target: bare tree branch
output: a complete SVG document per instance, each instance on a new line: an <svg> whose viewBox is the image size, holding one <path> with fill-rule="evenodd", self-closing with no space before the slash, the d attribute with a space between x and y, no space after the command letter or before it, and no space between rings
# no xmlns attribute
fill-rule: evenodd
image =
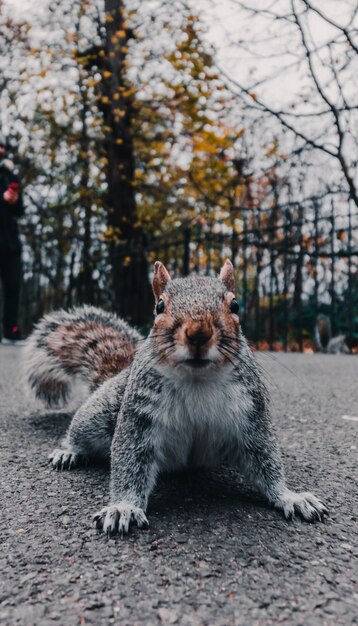
<svg viewBox="0 0 358 626"><path fill-rule="evenodd" d="M301 0L307 8L311 10L322 18L326 22L342 32L345 36L350 45L355 52L358 53L358 48L355 44L348 29L338 24L333 20L326 15L318 8L312 5L312 3L307 0Z"/></svg>

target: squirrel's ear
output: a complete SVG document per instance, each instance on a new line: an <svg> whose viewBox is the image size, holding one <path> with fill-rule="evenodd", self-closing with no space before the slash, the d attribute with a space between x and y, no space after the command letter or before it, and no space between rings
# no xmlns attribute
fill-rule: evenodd
<svg viewBox="0 0 358 626"><path fill-rule="evenodd" d="M220 272L219 278L225 285L229 291L234 292L235 292L235 284L234 269L233 265L229 259L227 259L224 264Z"/></svg>
<svg viewBox="0 0 358 626"><path fill-rule="evenodd" d="M164 290L167 284L171 279L169 273L165 267L161 262L157 261L154 265L154 274L152 283L152 287L156 302L158 301Z"/></svg>

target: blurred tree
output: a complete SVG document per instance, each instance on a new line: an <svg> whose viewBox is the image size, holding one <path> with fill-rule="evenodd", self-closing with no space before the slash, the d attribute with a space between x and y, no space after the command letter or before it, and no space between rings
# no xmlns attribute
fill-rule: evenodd
<svg viewBox="0 0 358 626"><path fill-rule="evenodd" d="M182 8L179 17L176 5L155 17L138 7L136 12L127 17L123 4L109 0L103 3L98 0L78 0L50 5L48 13L41 17L41 30L47 37L41 38L39 25L35 24L29 34L31 42L10 82L17 87L1 99L9 104L9 124L22 149L30 208L26 226L29 244L34 250L34 269L42 271L56 293L55 306L70 302L75 274L80 299L90 302L94 299L94 267L103 277L108 268L103 253L107 245L116 302L125 279L120 262L123 243L129 239L138 240L146 233L158 233L199 218L211 222L221 218L233 221L233 209L241 192L234 160L244 128L233 128L225 117L230 96L214 68L211 50L202 42L200 23L188 8ZM140 276L147 276L147 271L144 265ZM132 290L141 289L141 285L132 285Z"/></svg>
<svg viewBox="0 0 358 626"><path fill-rule="evenodd" d="M165 40L169 37L172 42L171 48L163 50L162 72L158 74L158 61L151 62L152 51L147 52L144 59L144 65L147 81L137 93L134 105L133 133L136 158L135 186L138 200L138 218L150 231L158 232L184 224L194 223L199 219L203 222L213 223L220 219L230 221L237 191L237 173L233 162L243 130L241 126L235 128L228 122L227 111L231 96L215 70L211 49L203 43L201 26L197 17L188 10L183 12L180 28L175 26L168 15L168 21L161 25Z"/></svg>
<svg viewBox="0 0 358 626"><path fill-rule="evenodd" d="M6 114L5 124L11 141L18 147L17 154L26 191L27 209L23 226L28 244L24 255L26 271L25 277L30 281L33 297L28 297L35 319L48 307L72 304L72 292L76 283L77 299L91 303L96 297L93 280L93 267L103 255L104 245L98 237L106 219L102 206L105 187L103 165L98 157L97 142L102 133L91 111L96 82L76 60L74 42L78 40L82 6L75 15L70 6L63 6L60 21L55 6L46 16L46 37L41 41L39 24L26 25L27 47L20 48L18 36L13 43L16 60L9 75L7 85L0 95L0 111ZM98 275L107 271L103 263L98 263L96 280L105 285Z"/></svg>

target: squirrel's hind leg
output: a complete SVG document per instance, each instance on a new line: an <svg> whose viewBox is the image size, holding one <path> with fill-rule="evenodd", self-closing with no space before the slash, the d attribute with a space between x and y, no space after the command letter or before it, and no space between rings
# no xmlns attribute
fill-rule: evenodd
<svg viewBox="0 0 358 626"><path fill-rule="evenodd" d="M109 459L112 439L118 412L120 408L127 378L127 374L123 370L119 375L107 381L98 389L89 398L76 412L60 447L55 449L49 456L53 468L59 470L69 470L82 465L87 465L92 461L103 461Z"/></svg>
<svg viewBox="0 0 358 626"><path fill-rule="evenodd" d="M87 465L92 461L109 459L112 435L112 423L115 419L115 415L111 416L107 411L101 414L91 410L87 401L75 414L68 430L64 438L59 447L54 449L48 457L54 469L61 470L70 470L83 465Z"/></svg>

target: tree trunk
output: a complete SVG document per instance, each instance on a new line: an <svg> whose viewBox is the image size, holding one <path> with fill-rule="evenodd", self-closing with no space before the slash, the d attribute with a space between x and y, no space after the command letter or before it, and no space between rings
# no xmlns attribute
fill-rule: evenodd
<svg viewBox="0 0 358 626"><path fill-rule="evenodd" d="M123 274L128 272L129 265L123 266L123 255L121 251L120 241L133 239L135 232L134 226L136 217L135 197L133 184L134 166L133 144L131 134L131 117L132 113L131 96L127 94L128 88L125 82L125 69L126 47L128 39L128 28L125 22L123 2L119 0L105 0L106 24L106 53L103 68L103 87L102 108L104 116L105 142L106 156L108 160L107 171L108 193L108 221L110 244L109 252L112 271L112 281L114 294L114 306L121 312L120 298L122 285L129 282ZM125 294L129 298L131 294Z"/></svg>
<svg viewBox="0 0 358 626"><path fill-rule="evenodd" d="M131 132L132 104L132 96L125 77L126 67L126 52L128 40L132 34L125 21L124 8L122 0L105 0L106 24L106 35L105 58L103 65L103 94L101 106L104 118L106 156L108 160L107 171L108 193L108 221L110 244L109 253L112 272L112 280L114 300L114 307L120 314L125 315L134 323L142 324L148 312L134 306L141 294L148 300L149 291L147 262L144 249L140 242L142 238L142 231L136 227L136 207L133 181L134 177L134 156Z"/></svg>

